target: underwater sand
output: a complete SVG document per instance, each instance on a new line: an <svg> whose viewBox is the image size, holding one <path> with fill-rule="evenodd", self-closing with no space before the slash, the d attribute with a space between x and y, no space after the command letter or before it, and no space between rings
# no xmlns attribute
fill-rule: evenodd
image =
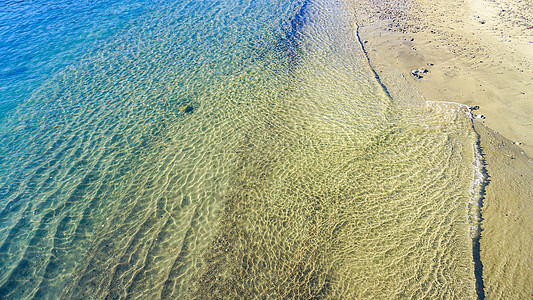
<svg viewBox="0 0 533 300"><path fill-rule="evenodd" d="M114 31L99 31L98 43L62 44L71 56L40 54L26 68L39 76L30 83L21 75L3 75L3 92L9 103L4 105L0 128L0 297L8 299L33 298L186 298L197 299L234 298L478 298L480 277L476 271L475 242L482 227L479 210L485 186L479 132L466 105L424 101L420 96L410 97L381 78L358 34L358 22L351 2L318 0L242 2L161 1L144 6L109 3L118 19L88 11L116 26ZM1 15L26 14L15 2ZM23 50L18 39L0 55ZM68 67L52 68L56 61L68 61ZM85 13L71 12L63 17L78 18ZM79 29L89 33L95 26ZM50 27L59 28L52 17Z"/></svg>

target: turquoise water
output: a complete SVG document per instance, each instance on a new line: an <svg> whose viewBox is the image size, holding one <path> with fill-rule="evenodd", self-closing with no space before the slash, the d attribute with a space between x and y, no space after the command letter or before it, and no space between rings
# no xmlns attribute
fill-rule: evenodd
<svg viewBox="0 0 533 300"><path fill-rule="evenodd" d="M353 8L345 1L155 1L117 2L107 1L53 2L5 2L0 9L0 110L0 297L9 299L32 298L279 298L474 297L474 281L471 238L472 185L475 180L474 137L468 113L451 104L425 104L419 109L404 109L388 96L375 78L356 36Z"/></svg>

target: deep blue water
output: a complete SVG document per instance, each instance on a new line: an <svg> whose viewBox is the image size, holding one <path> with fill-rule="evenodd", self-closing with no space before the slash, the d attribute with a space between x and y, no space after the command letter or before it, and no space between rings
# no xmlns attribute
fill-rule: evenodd
<svg viewBox="0 0 533 300"><path fill-rule="evenodd" d="M157 1L137 1L133 3L129 3L122 1L1 1L0 11L0 117L28 98L43 83L67 68L73 68L79 66L82 59L114 38L127 28L134 25L134 21L140 19L163 4Z"/></svg>

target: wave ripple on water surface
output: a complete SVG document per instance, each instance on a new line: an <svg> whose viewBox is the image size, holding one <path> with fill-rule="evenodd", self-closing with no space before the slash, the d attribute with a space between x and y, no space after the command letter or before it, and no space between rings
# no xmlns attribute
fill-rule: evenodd
<svg viewBox="0 0 533 300"><path fill-rule="evenodd" d="M86 55L77 66L54 75L0 124L0 295L4 298L161 298L239 298L320 297L325 298L474 297L474 274L469 217L470 191L474 175L474 136L467 113L449 104L431 104L417 111L403 109L388 97L376 80L357 41L352 8L346 2L318 0L293 3L272 1L246 2L160 1L158 9L131 21L111 39Z"/></svg>

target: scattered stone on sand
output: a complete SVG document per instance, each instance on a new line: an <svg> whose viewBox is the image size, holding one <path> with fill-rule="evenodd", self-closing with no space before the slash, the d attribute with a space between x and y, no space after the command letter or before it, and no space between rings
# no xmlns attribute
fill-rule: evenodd
<svg viewBox="0 0 533 300"><path fill-rule="evenodd" d="M476 118L481 119L486 119L486 117L485 116L480 114L481 115L476 115Z"/></svg>
<svg viewBox="0 0 533 300"><path fill-rule="evenodd" d="M517 141L516 143L515 141L515 145L522 145L522 143Z"/></svg>
<svg viewBox="0 0 533 300"><path fill-rule="evenodd" d="M428 70L423 68L420 68L416 70L411 70L411 76L412 74L415 78L419 79L423 78L423 75L421 74L425 74L429 72Z"/></svg>
<svg viewBox="0 0 533 300"><path fill-rule="evenodd" d="M469 109L472 110L478 110L480 107L477 105L473 106L469 106Z"/></svg>
<svg viewBox="0 0 533 300"><path fill-rule="evenodd" d="M411 76L412 74L415 78L419 79L423 78L423 76L419 74L417 70L412 70L411 72Z"/></svg>

